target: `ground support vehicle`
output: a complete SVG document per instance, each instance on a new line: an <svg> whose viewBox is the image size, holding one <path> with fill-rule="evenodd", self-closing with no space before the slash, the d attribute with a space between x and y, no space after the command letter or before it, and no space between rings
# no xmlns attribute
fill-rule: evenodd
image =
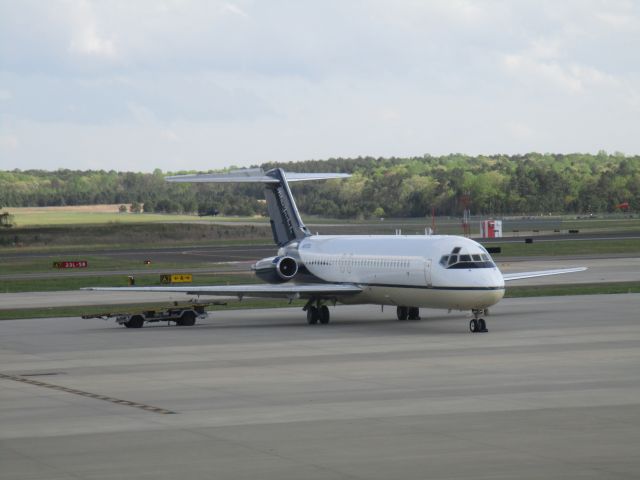
<svg viewBox="0 0 640 480"><path fill-rule="evenodd" d="M123 312L107 312L95 314L82 315L82 319L99 318L106 320L115 318L115 322L128 328L141 328L145 323L162 322L174 323L179 326L191 326L195 325L197 319L203 319L207 317L206 307L213 305L226 305L226 303L218 302L194 303L180 304L176 301L173 305L148 308Z"/></svg>

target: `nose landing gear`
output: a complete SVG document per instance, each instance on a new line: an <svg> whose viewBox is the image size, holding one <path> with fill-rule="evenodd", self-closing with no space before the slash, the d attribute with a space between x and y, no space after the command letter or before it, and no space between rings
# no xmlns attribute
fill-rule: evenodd
<svg viewBox="0 0 640 480"><path fill-rule="evenodd" d="M485 320L478 317L482 314L484 310L479 310L475 309L477 310L472 310L474 317L469 324L469 328L472 333L484 333L488 332Z"/></svg>

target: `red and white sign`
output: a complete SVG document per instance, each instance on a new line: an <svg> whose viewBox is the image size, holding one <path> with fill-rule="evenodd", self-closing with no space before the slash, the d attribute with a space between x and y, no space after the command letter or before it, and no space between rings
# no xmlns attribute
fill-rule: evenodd
<svg viewBox="0 0 640 480"><path fill-rule="evenodd" d="M485 220L480 223L481 231L481 238L498 238L502 237L502 220Z"/></svg>
<svg viewBox="0 0 640 480"><path fill-rule="evenodd" d="M86 261L60 261L56 262L53 262L53 267L56 268L62 269L71 268L87 268L88 266L88 262Z"/></svg>

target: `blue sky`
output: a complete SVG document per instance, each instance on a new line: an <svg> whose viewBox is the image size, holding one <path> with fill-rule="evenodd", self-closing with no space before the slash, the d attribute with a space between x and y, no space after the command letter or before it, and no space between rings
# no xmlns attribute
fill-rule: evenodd
<svg viewBox="0 0 640 480"><path fill-rule="evenodd" d="M153 170L206 169L266 162L361 156L402 156L458 152L474 154L541 152L595 152L602 150L640 154L640 2L580 0L571 1L427 0L220 1L212 0L60 1L0 0L0 169L65 168L149 171Z"/></svg>

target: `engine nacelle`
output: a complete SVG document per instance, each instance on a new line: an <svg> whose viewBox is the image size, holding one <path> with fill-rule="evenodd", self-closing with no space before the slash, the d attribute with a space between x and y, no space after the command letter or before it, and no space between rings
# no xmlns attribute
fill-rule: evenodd
<svg viewBox="0 0 640 480"><path fill-rule="evenodd" d="M282 283L291 280L298 272L298 263L294 258L287 256L277 256L263 259L257 262L253 267L256 274L260 279L270 283Z"/></svg>

